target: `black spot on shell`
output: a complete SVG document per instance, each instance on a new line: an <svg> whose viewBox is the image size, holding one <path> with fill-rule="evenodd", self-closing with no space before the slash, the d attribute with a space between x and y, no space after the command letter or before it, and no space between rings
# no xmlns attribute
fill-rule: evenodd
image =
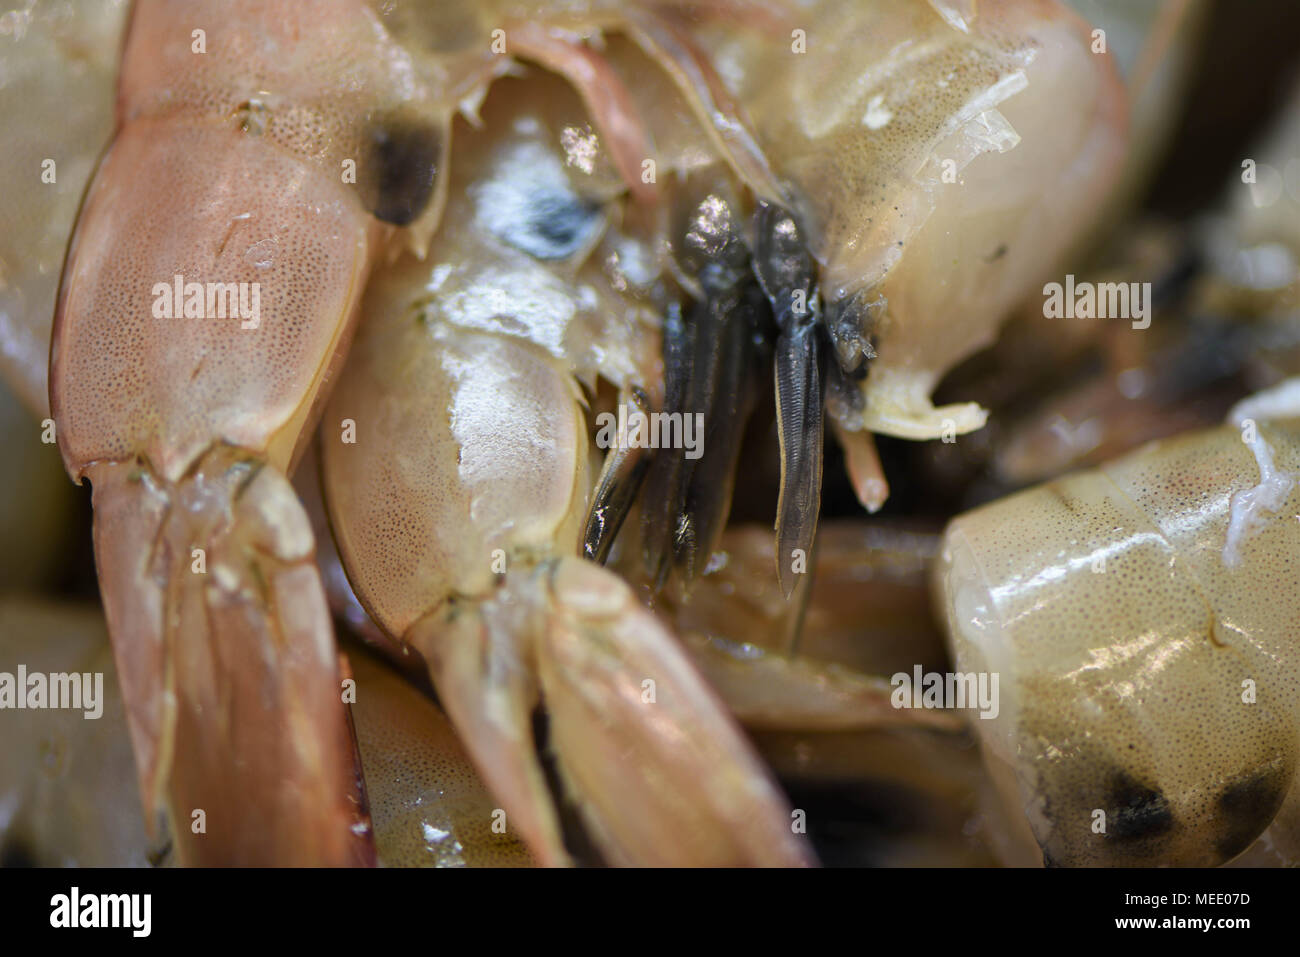
<svg viewBox="0 0 1300 957"><path fill-rule="evenodd" d="M1223 818L1223 831L1216 841L1216 848L1226 861L1245 850L1275 817L1284 799L1290 779L1289 771L1279 764L1238 779L1227 785L1220 795L1217 803Z"/></svg>
<svg viewBox="0 0 1300 957"><path fill-rule="evenodd" d="M1159 790L1149 788L1135 781L1120 771L1113 778L1109 794L1109 802L1112 807L1110 833L1117 841L1140 841L1166 834L1174 828L1174 819L1167 800Z"/></svg>
<svg viewBox="0 0 1300 957"><path fill-rule="evenodd" d="M399 226L410 224L426 209L433 195L435 180L442 162L443 137L435 127L425 122L388 116L373 121L366 130L364 140L366 154L359 165L358 176L367 208L379 220Z"/></svg>
<svg viewBox="0 0 1300 957"><path fill-rule="evenodd" d="M502 231L501 238L516 248L540 260L565 260L574 255L586 245L601 225L603 212L601 205L576 195L547 188L540 189L528 198L528 213L524 220L512 224Z"/></svg>

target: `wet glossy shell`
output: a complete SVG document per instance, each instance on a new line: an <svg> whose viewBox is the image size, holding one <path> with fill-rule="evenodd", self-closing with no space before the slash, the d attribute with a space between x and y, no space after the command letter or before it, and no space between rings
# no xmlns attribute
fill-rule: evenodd
<svg viewBox="0 0 1300 957"><path fill-rule="evenodd" d="M1300 485L1293 485L1285 505L1242 537L1239 566L1224 563L1232 496L1259 483L1259 467L1237 429L1227 427L1155 443L1100 470L1077 473L960 516L948 528L935 577L958 671L993 671L1001 674L1001 712L995 720L972 719L1005 799L1023 809L1049 864L1202 865L1221 863L1243 851L1273 820L1295 781L1300 720L1300 666L1295 662L1296 621L1300 619ZM1300 470L1300 422L1290 420L1258 426L1284 472Z"/></svg>

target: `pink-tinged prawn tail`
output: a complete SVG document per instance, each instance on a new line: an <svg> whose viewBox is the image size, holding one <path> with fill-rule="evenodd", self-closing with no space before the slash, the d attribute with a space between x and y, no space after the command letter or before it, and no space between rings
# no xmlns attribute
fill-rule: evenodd
<svg viewBox="0 0 1300 957"><path fill-rule="evenodd" d="M146 808L167 807L181 864L320 866L368 863L370 855L364 817L353 796L354 770L328 611L313 559L314 543L308 520L287 482L272 469L231 448L218 448L179 484L161 483L140 463L94 465L87 471L94 487L96 555Z"/></svg>
<svg viewBox="0 0 1300 957"><path fill-rule="evenodd" d="M620 579L589 563L567 558L556 566L548 581L553 620L538 638L539 673L551 716L551 732L564 759L559 767L589 826L603 835L613 863L689 864L693 866L799 866L814 863L809 846L795 833L794 820L785 798L715 693L700 676L672 634Z"/></svg>
<svg viewBox="0 0 1300 957"><path fill-rule="evenodd" d="M323 400L348 348L362 288L385 243L428 211L445 142L421 87L410 82L409 61L361 0L190 0L136 0L123 56L118 99L119 128L88 189L64 266L51 344L50 401L64 463L74 479L93 481L97 563L147 808L167 807L182 863L324 865L362 862L370 853L329 619L307 518L285 478L313 429Z"/></svg>
<svg viewBox="0 0 1300 957"><path fill-rule="evenodd" d="M672 635L622 580L607 570L575 558L562 558L516 574L494 597L476 602L454 602L415 623L406 638L424 655L441 699L480 771L518 830L544 864L565 862L541 768L533 752L530 716L541 702L549 715L549 736L564 790L610 864L652 866L799 866L814 863L810 848L795 831L790 807L748 741Z"/></svg>

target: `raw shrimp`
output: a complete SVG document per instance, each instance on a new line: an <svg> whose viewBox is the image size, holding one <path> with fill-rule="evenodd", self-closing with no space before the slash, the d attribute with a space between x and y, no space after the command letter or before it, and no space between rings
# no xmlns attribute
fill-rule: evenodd
<svg viewBox="0 0 1300 957"><path fill-rule="evenodd" d="M1267 394L1239 405L1232 425L1157 442L1097 470L1077 473L959 516L949 525L934 578L958 671L1000 673L1003 700L996 719L971 721L982 741L986 762L1008 808L1022 809L1021 832L1033 835L1047 864L1210 865L1232 860L1264 832L1271 854L1294 862L1300 852L1300 788L1296 787L1300 678L1293 644L1298 595L1294 557L1300 548L1300 421L1285 417L1277 396Z"/></svg>
<svg viewBox="0 0 1300 957"><path fill-rule="evenodd" d="M1087 228L1116 173L1127 139L1125 93L1108 55L1091 52L1088 26L1058 4L1044 0L1006 0L970 6L976 13L963 16L960 3L893 0L867 4L824 0L802 10L807 53L791 45L780 53L781 70L770 67L771 50L741 31L713 31L701 41L752 120L774 171L785 180L818 262L827 329L839 368L850 377L862 376L860 401L846 393L835 415L848 427L922 439L982 426L984 414L971 405L932 409L927 397L944 370L991 340L1000 320Z"/></svg>
<svg viewBox="0 0 1300 957"><path fill-rule="evenodd" d="M755 181L734 161L730 167L751 187L758 211L743 243L752 253L751 268L768 300L777 332L773 346L782 474L776 524L778 579L788 596L812 553L822 477L823 400L828 402L863 504L877 509L887 492L868 431L922 440L981 428L987 414L972 403L933 409L929 395L944 370L990 341L1006 313L1088 231L1119 172L1127 134L1124 89L1108 56L1091 52L1088 26L1053 0L1002 0L964 15L948 2L822 0L798 10L794 43L739 26L695 23L686 34L714 66L736 126L749 130L777 186ZM664 342L667 372L685 369L680 394L708 393L717 362L697 368L676 356L672 327ZM723 288L709 290L707 298L744 300L738 254Z"/></svg>
<svg viewBox="0 0 1300 957"><path fill-rule="evenodd" d="M543 700L561 779L598 847L614 863L802 863L808 860L777 790L724 711L665 629L614 574L575 557L594 482L580 380L595 386L596 375L624 391L654 377L658 356L655 312L632 289L638 270L606 272L590 252L610 224L608 166L584 166L563 146L585 130L581 111L556 80L503 81L486 102L485 133L464 139L453 160L449 208L427 264L407 262L375 278L356 347L326 413L322 445L326 499L341 555L360 600L383 628L423 654L440 697L482 774L502 803L512 832L522 835L542 864L564 863L568 858L533 742L531 714ZM614 237L606 248L628 252L626 237Z"/></svg>
<svg viewBox="0 0 1300 957"><path fill-rule="evenodd" d="M126 696L146 809L165 802L174 817L181 861L339 863L367 857L354 834L349 761L330 626L315 567L311 531L287 480L347 349L356 307L371 267L382 255L425 251L442 211L451 118L459 109L471 113L487 85L527 54L566 74L582 92L626 181L642 140L618 87L605 82L599 58L558 25L582 32L622 18L609 4L513 4L444 6L433 30L414 30L390 5L377 12L358 0L324 0L287 6L260 0L176 3L140 0L133 9L119 78L117 130L86 195L62 276L50 360L50 403L66 468L95 487L97 563ZM507 30L507 47L496 50L496 22Z"/></svg>
<svg viewBox="0 0 1300 957"><path fill-rule="evenodd" d="M51 404L65 466L94 485L96 555L147 811L167 803L181 862L344 863L368 856L354 830L353 775L330 623L314 564L311 530L285 478L346 343L365 276L403 202L427 203L431 182L394 175L430 151L396 112L413 94L400 50L357 3L138 4L133 9L119 89L119 129L90 186L70 247L58 301L51 355ZM360 183L377 187L370 194L343 181L340 164L349 156L362 156Z"/></svg>

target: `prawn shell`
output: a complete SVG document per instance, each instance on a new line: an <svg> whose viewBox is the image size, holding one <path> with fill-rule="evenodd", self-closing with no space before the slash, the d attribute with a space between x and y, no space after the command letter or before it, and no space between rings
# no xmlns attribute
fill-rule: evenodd
<svg viewBox="0 0 1300 957"><path fill-rule="evenodd" d="M1300 486L1295 486L1277 514L1245 534L1238 567L1225 566L1224 554L1232 497L1259 482L1259 468L1237 429L1225 427L1154 443L1101 469L1077 473L959 516L949 525L935 571L935 591L948 624L957 672L992 671L1002 676L998 717L972 720L1004 800L1023 808L1047 863L1203 866L1225 862L1241 852L1272 822L1295 779L1297 760L1297 698L1300 682L1294 655L1294 623L1300 614L1294 555L1300 554ZM1288 420L1257 426L1284 473L1300 470L1300 421Z"/></svg>

